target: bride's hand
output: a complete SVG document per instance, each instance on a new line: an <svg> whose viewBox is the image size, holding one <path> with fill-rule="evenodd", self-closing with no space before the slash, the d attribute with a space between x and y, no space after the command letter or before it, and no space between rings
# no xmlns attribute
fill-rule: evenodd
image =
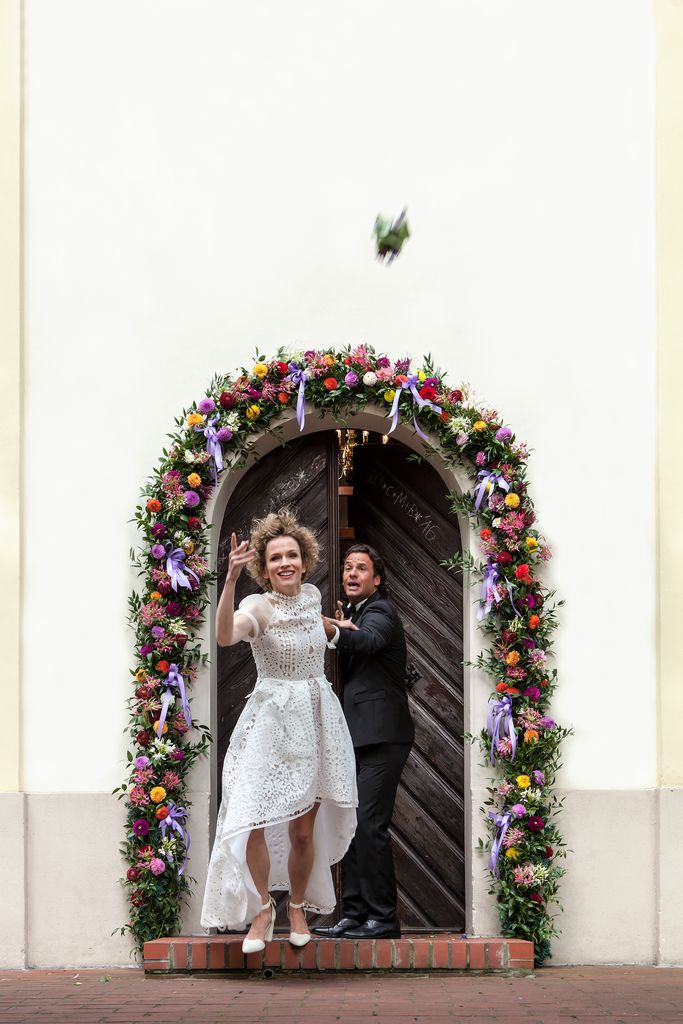
<svg viewBox="0 0 683 1024"><path fill-rule="evenodd" d="M254 559L256 552L248 547L248 539L237 544L236 534L233 532L231 536L231 549L229 555L226 582L236 582L245 566L250 563Z"/></svg>

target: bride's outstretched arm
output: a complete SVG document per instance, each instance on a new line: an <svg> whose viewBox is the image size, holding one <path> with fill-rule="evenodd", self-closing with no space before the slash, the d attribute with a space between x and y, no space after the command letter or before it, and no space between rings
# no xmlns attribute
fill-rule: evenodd
<svg viewBox="0 0 683 1024"><path fill-rule="evenodd" d="M228 646L233 645L247 638L253 630L251 619L245 615L240 615L236 618L234 609L235 585L245 565L252 561L256 553L248 548L248 541L243 541L238 545L234 531L231 537L231 547L225 584L218 605L216 617L216 638L219 646Z"/></svg>

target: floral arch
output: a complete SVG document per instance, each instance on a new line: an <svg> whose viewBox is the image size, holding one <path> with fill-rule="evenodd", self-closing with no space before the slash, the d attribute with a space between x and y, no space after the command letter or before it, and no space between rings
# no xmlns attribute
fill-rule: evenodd
<svg viewBox="0 0 683 1024"><path fill-rule="evenodd" d="M477 614L485 648L471 664L489 676L492 690L477 741L495 777L490 784L484 810L489 836L478 848L487 851L491 893L496 895L503 934L533 940L538 964L549 956L565 847L556 822L560 804L553 791L561 741L570 731L557 725L548 712L558 675L548 664L559 604L540 578L551 551L538 529L527 480L527 450L494 410L480 407L464 387L453 390L428 356L416 368L410 358L393 360L361 345L343 350L281 351L273 358L260 357L237 376L215 376L204 395L175 421L176 429L145 486L135 516L143 541L130 555L143 583L129 598L130 622L136 637L129 704L131 745L126 779L115 792L128 809L122 851L129 865L124 879L130 910L128 929L138 943L178 932L181 909L192 888L186 872L189 835L188 775L193 764L207 753L211 741L207 727L193 720L189 693L200 664L206 660L198 636L215 578L209 567L207 506L222 473L244 466L261 431L280 434L283 414L295 412L300 431L314 410L340 425L369 406L384 410L389 434L401 423L411 424L429 453L468 475L472 488L451 496L453 512L478 532L479 558L465 552L446 563L450 571L464 571L482 586Z"/></svg>

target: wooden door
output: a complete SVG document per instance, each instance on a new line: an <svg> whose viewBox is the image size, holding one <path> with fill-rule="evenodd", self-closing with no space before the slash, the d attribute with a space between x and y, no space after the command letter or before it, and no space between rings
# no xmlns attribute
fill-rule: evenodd
<svg viewBox="0 0 683 1024"><path fill-rule="evenodd" d="M449 512L447 489L439 475L428 463L410 460L411 451L398 443L372 444L358 445L354 451L353 496L350 500L349 519L357 542L366 541L380 552L387 566L389 594L399 609L405 627L409 659L423 676L408 693L417 739L401 778L392 824L392 831L399 898L399 916L405 928L446 928L461 931L465 925L463 693L462 581L459 574L449 573L439 563L461 549L460 530Z"/></svg>

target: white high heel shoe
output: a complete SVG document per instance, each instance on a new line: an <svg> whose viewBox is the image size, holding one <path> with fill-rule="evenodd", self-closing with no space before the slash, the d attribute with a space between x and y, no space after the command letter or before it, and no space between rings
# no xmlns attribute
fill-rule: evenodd
<svg viewBox="0 0 683 1024"><path fill-rule="evenodd" d="M261 911L271 909L271 919L269 924L266 929L263 940L259 939L250 939L245 937L242 944L242 952L246 954L259 952L265 949L265 944L272 940L274 930L276 915L275 902L271 896L267 904L261 906Z"/></svg>
<svg viewBox="0 0 683 1024"><path fill-rule="evenodd" d="M298 948L303 947L309 943L312 937L310 933L298 933L290 930L288 940L290 944ZM303 909L305 905L304 903L294 903L290 901L288 906L293 909Z"/></svg>

